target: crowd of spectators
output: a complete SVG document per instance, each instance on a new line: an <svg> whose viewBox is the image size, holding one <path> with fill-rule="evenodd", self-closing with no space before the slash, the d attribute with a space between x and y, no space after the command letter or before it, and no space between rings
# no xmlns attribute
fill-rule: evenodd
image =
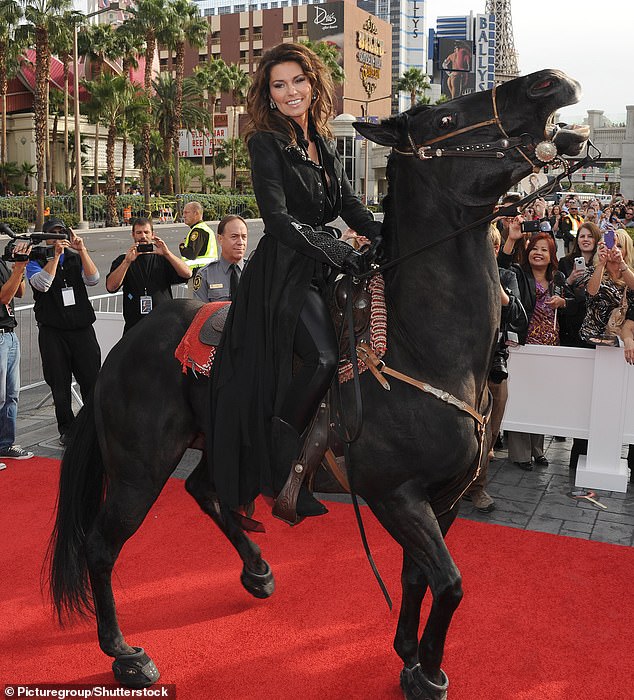
<svg viewBox="0 0 634 700"><path fill-rule="evenodd" d="M634 202L618 195L608 204L602 206L598 198L582 202L574 195L568 195L559 202L550 204L539 198L517 211L517 215L500 217L493 224L501 239L501 246L496 253L499 267L515 276L520 302L526 314L527 324L514 339L516 343L592 348L598 344L623 346L625 362L634 363ZM544 453L544 436L507 431L506 436L509 460L525 471L533 470L534 466L548 466L548 461ZM495 506L480 482L480 490L471 494L475 507L489 513ZM569 467L575 470L579 456L587 452L587 441L575 438L572 446ZM506 208L518 203L521 195L509 194L500 203ZM630 448L628 463L631 473L634 466L634 449ZM499 381L500 370L495 358L492 367Z"/></svg>

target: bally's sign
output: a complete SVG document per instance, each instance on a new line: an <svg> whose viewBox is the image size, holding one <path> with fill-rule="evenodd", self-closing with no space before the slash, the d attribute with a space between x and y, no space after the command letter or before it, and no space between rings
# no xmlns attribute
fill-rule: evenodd
<svg viewBox="0 0 634 700"><path fill-rule="evenodd" d="M382 57L385 52L384 41L378 38L378 29L371 17L368 17L361 30L357 30L356 34L357 60L360 64L360 75L362 84L366 93L370 98L376 89L378 80L380 79L380 70L382 66Z"/></svg>

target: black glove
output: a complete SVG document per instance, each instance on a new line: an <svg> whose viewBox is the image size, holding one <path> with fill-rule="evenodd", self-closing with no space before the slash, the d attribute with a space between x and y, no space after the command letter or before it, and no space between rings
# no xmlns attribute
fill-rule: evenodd
<svg viewBox="0 0 634 700"><path fill-rule="evenodd" d="M353 250L343 261L341 268L344 274L350 275L354 277L360 277L369 270L370 261L366 253L360 253Z"/></svg>

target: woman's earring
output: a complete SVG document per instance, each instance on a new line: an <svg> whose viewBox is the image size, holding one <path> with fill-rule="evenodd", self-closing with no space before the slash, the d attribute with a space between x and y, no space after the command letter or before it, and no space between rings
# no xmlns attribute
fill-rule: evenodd
<svg viewBox="0 0 634 700"><path fill-rule="evenodd" d="M276 103L274 102L272 98L270 98L270 108L271 110L275 110L277 107Z"/></svg>
<svg viewBox="0 0 634 700"><path fill-rule="evenodd" d="M319 93L315 92L312 95L312 102L315 102L317 100L318 94Z"/></svg>

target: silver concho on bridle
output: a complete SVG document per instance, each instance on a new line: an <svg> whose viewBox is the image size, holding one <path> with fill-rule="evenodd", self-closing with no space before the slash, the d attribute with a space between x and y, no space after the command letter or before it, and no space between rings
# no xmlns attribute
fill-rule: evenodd
<svg viewBox="0 0 634 700"><path fill-rule="evenodd" d="M559 126L555 124L549 124L546 128L545 133L547 140L542 141L536 145L534 153L538 160L543 163L551 163L558 155L557 149L555 142L559 131L561 130Z"/></svg>

